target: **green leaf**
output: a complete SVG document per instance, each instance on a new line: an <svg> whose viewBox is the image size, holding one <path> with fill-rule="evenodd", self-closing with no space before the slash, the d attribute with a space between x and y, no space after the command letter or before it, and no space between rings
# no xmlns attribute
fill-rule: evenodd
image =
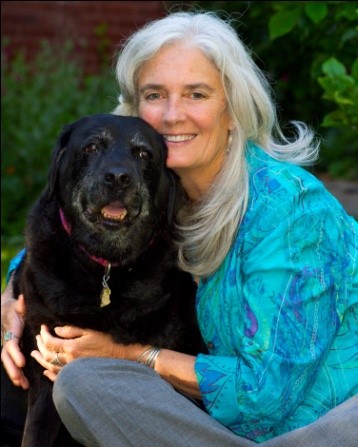
<svg viewBox="0 0 358 447"><path fill-rule="evenodd" d="M352 66L352 77L356 80L358 81L358 58L356 58Z"/></svg>
<svg viewBox="0 0 358 447"><path fill-rule="evenodd" d="M325 2L307 2L305 5L305 12L308 17L316 24L320 23L326 16L328 11L328 10L327 6Z"/></svg>
<svg viewBox="0 0 358 447"><path fill-rule="evenodd" d="M285 9L279 12L272 16L269 22L269 32L270 40L273 40L277 38L287 34L293 29L296 24L300 14L300 10L296 8L289 10Z"/></svg>
<svg viewBox="0 0 358 447"><path fill-rule="evenodd" d="M336 3L340 3L338 12L335 15L335 19L339 21L342 19L347 19L347 20L356 22L357 20L358 15L357 6L357 2L353 1L341 1Z"/></svg>
<svg viewBox="0 0 358 447"><path fill-rule="evenodd" d="M358 29L354 28L350 28L343 32L340 40L342 44L346 44L350 42L349 41L357 38L358 36ZM353 41L353 45L355 44Z"/></svg>
<svg viewBox="0 0 358 447"><path fill-rule="evenodd" d="M317 78L317 80L324 89L329 90L344 90L352 88L355 84L353 77L346 75L329 76L325 75L327 76Z"/></svg>
<svg viewBox="0 0 358 447"><path fill-rule="evenodd" d="M326 115L325 116L323 120L322 125L324 127L339 127L343 125L345 118L345 117L344 113L340 110L336 110Z"/></svg>
<svg viewBox="0 0 358 447"><path fill-rule="evenodd" d="M344 65L335 58L331 57L322 64L322 70L326 75L334 77L337 76L345 75L346 73L346 69Z"/></svg>
<svg viewBox="0 0 358 447"><path fill-rule="evenodd" d="M334 98L335 102L339 105L353 105L356 103L352 99L342 96L342 94L338 91L334 93Z"/></svg>
<svg viewBox="0 0 358 447"><path fill-rule="evenodd" d="M325 91L329 92L336 89L336 85L332 79L326 76L325 77L321 77L317 78L317 80L318 82Z"/></svg>

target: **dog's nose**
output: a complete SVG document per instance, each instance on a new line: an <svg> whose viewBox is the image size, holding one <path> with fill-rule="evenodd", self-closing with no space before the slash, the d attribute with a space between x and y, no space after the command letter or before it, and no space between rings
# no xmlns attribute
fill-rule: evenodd
<svg viewBox="0 0 358 447"><path fill-rule="evenodd" d="M106 184L111 185L111 186L115 184L122 186L128 186L131 181L131 178L129 174L124 169L112 168L106 172L104 177Z"/></svg>

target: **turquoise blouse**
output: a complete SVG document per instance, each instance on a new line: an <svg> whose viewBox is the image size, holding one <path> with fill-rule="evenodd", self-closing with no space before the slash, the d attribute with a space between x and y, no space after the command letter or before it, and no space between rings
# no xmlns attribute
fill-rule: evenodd
<svg viewBox="0 0 358 447"><path fill-rule="evenodd" d="M209 355L198 355L195 368L205 406L212 416L237 434L260 442L310 423L358 391L358 224L316 178L300 167L274 160L258 147L250 143L247 153L250 195L246 214L236 238L222 265L215 273L199 282L197 297L197 311L201 331L209 349Z"/></svg>

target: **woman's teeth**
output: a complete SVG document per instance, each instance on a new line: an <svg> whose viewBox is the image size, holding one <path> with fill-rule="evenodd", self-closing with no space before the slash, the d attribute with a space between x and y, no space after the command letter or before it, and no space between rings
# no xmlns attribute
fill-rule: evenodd
<svg viewBox="0 0 358 447"><path fill-rule="evenodd" d="M180 142L189 141L195 138L195 135L172 135L164 134L163 136L166 141L171 142Z"/></svg>

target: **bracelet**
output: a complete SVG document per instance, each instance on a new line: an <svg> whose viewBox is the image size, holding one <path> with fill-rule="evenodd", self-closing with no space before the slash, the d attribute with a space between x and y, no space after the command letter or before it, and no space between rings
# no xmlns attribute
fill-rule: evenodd
<svg viewBox="0 0 358 447"><path fill-rule="evenodd" d="M153 369L155 369L155 364L158 356L161 349L156 347L151 347L146 350L140 354L136 361L149 367Z"/></svg>

